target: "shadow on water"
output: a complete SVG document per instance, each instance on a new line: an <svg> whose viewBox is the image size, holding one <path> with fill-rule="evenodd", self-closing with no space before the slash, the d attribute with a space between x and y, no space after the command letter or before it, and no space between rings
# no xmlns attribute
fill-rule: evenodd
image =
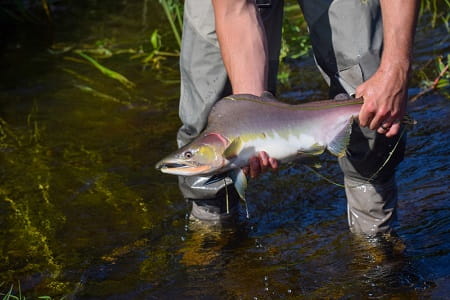
<svg viewBox="0 0 450 300"><path fill-rule="evenodd" d="M121 299L142 298L387 298L409 299L425 297L446 298L450 290L449 246L450 211L448 203L450 136L448 98L438 93L430 94L411 105L409 114L419 122L408 136L407 158L400 166L398 180L400 189L398 239L366 239L349 234L346 221L346 205L344 191L312 173L300 164L294 164L250 182L248 198L251 219L240 218L237 226L207 226L187 220L188 205L178 192L176 177L158 174L153 164L176 147L175 134L179 124L177 113L178 84L160 79L177 79L177 58L168 58L163 67L145 66L139 55L149 47L149 37L155 27L165 23L157 1L128 1L107 6L103 1L71 3L66 7L57 2L48 1L60 10L59 27L42 29L49 38L41 40L39 28L26 32L18 29L2 48L0 95L0 281L0 291L7 293L11 284L20 283L22 293L32 296L46 296L82 299L115 298ZM328 93L310 58L289 63L292 69L290 87L281 90L281 97L290 101L324 98ZM449 52L450 45L443 27L429 28L424 18L417 34L417 62L422 63ZM137 86L130 88L103 74L74 50L81 49L112 70L119 71ZM339 182L341 175L334 157L325 155L320 158L320 173ZM107 49L116 53L109 57L91 49ZM145 5L149 14L144 19L142 12ZM412 85L418 87L420 78L416 78Z"/></svg>

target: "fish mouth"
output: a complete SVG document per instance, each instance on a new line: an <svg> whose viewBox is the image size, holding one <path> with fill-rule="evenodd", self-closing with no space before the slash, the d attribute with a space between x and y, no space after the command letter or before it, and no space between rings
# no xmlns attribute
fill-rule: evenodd
<svg viewBox="0 0 450 300"><path fill-rule="evenodd" d="M205 165L201 165L195 164L191 162L169 161L161 161L156 165L156 169L164 173L177 175L181 175L190 176L203 174L208 172L211 168L211 166Z"/></svg>
<svg viewBox="0 0 450 300"><path fill-rule="evenodd" d="M180 163L163 163L159 165L158 164L156 168L161 170L162 169L177 169L189 167L188 165Z"/></svg>

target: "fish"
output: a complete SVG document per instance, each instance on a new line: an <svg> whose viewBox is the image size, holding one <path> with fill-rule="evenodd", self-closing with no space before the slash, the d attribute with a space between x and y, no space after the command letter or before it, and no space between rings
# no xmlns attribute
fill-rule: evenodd
<svg viewBox="0 0 450 300"><path fill-rule="evenodd" d="M353 122L357 121L363 102L362 98L343 100L325 100L299 104L288 104L277 100L271 97L258 97L253 95L241 94L224 97L218 101L212 108L208 117L207 125L200 135L191 142L175 151L158 162L155 167L163 173L185 176L211 176L211 182L222 174L226 174L231 178L240 197L245 201L245 191L247 187L247 179L241 168L247 165L250 158L264 150L270 157L277 159L281 163L289 162L305 156L313 156L320 155L326 150L338 157L344 156L349 143Z"/></svg>

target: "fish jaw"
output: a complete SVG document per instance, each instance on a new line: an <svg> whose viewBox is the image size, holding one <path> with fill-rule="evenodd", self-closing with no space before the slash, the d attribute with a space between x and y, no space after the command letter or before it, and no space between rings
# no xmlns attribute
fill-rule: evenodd
<svg viewBox="0 0 450 300"><path fill-rule="evenodd" d="M163 173L175 175L188 176L200 175L209 173L213 168L209 165L199 165L191 162L187 162L182 160L176 159L164 159L156 164L156 169Z"/></svg>

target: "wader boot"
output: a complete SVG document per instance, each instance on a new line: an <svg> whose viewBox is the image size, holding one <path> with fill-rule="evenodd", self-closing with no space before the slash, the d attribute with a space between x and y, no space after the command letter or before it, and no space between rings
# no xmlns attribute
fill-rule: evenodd
<svg viewBox="0 0 450 300"><path fill-rule="evenodd" d="M192 200L192 206L190 216L192 218L204 221L229 221L233 222L238 218L239 214L239 198L236 192L228 195L228 201L226 200L226 196L219 194L216 198L210 199L202 199Z"/></svg>

